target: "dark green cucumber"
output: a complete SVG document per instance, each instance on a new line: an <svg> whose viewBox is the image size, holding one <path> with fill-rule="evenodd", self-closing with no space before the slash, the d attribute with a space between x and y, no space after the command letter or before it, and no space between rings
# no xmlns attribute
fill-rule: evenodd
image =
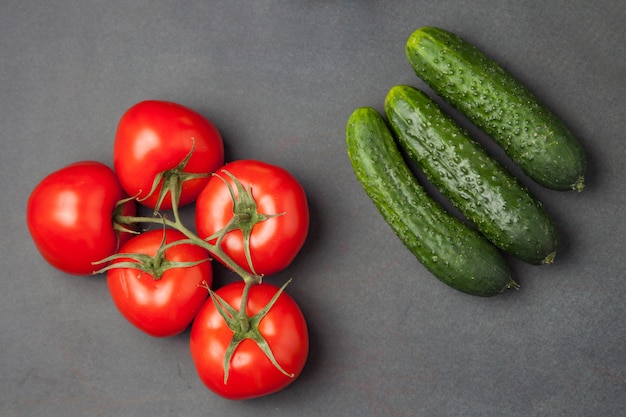
<svg viewBox="0 0 626 417"><path fill-rule="evenodd" d="M546 187L557 190L574 190L581 191L584 187L584 176L586 168L586 157L580 142L561 121L542 104L527 88L495 62L459 36L441 29L432 27L424 27L415 31L406 42L406 54L413 69L434 91L500 144L508 155L530 178Z"/></svg>
<svg viewBox="0 0 626 417"><path fill-rule="evenodd" d="M495 160L431 99L423 92L413 87L400 85L390 88L385 101L385 113L400 145L431 181L476 227L486 237L499 248L531 264L551 263L555 257L558 244L556 227L540 202L534 198L524 186Z"/></svg>
<svg viewBox="0 0 626 417"><path fill-rule="evenodd" d="M508 267L499 250L477 232L449 213L431 197L417 181L403 159L390 130L381 115L375 109L364 107L355 110L349 118L346 128L346 138L348 154L357 178L384 218L398 237L426 268L441 281L458 290L469 294L481 296L493 296L516 284L511 280Z"/></svg>

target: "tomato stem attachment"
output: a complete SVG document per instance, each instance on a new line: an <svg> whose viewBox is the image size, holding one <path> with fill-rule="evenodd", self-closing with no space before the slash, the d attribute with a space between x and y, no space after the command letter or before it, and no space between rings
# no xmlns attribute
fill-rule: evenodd
<svg viewBox="0 0 626 417"><path fill-rule="evenodd" d="M155 214L159 211L162 204L169 191L172 202L172 208L178 206L183 184L185 181L204 178L210 175L210 173L191 173L184 171L195 149L195 138L191 137L192 145L190 150L182 161L174 168L160 172L155 177L151 189L145 197L137 198L137 201L143 201L153 195L161 183L161 187L157 202L154 209Z"/></svg>
<svg viewBox="0 0 626 417"><path fill-rule="evenodd" d="M244 252L248 266L254 275L257 275L252 260L250 249L250 240L253 228L259 223L277 216L283 215L286 213L268 214L259 213L257 205L252 192L252 188L246 189L240 181L232 174L226 170L221 171L232 180L237 191L236 193L231 184L222 176L215 174L214 175L224 182L231 196L233 204L233 217L225 227L216 234L221 240L227 233L233 230L241 230L243 236ZM212 236L205 240L212 240Z"/></svg>
<svg viewBox="0 0 626 417"><path fill-rule="evenodd" d="M154 256L146 254L138 253L117 253L99 261L93 263L94 265L107 264L106 266L94 272L94 275L118 268L133 268L150 275L156 280L160 280L165 271L175 268L185 268L194 266L210 260L210 258L195 261L183 262L166 260L165 252L172 247L183 244L194 244L189 240L180 240L169 243L166 243L166 228L164 227L162 241ZM119 262L112 262L117 260L122 260Z"/></svg>
<svg viewBox="0 0 626 417"><path fill-rule="evenodd" d="M261 311L252 316L248 316L247 311L247 306L248 296L250 289L254 283L250 282L246 282L242 291L241 306L238 311L221 297L210 289L208 285L204 286L208 291L216 309L233 332L232 338L226 349L224 357L224 385L228 380L231 360L239 344L247 339L253 340L270 361L280 372L289 377L294 378L295 374L287 372L277 361L267 341L261 333L258 327L262 320L272 308L291 280L290 278L274 295Z"/></svg>

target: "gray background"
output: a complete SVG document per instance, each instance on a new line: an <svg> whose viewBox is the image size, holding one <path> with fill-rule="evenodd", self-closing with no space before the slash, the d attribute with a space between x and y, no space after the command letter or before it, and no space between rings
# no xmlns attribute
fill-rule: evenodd
<svg viewBox="0 0 626 417"><path fill-rule="evenodd" d="M0 169L2 197L0 204L0 415L5 416L532 416L618 416L626 406L624 245L626 193L624 126L626 9L620 0L506 1L162 1L59 1L3 0L0 9ZM276 395L245 402L224 401L204 388L197 377L188 352L188 332L170 339L153 339L132 328L117 312L108 295L104 277L72 278L49 267L34 249L25 225L25 206L30 191L45 175L76 160L95 159L111 164L113 136L121 113L138 101L151 98L176 101L200 111L220 128L226 143L227 159L257 158L286 167L303 183L310 199L312 222L309 239L292 267L270 280L279 284L293 276L288 292L300 303L310 326L311 352L305 371L293 385ZM562 231L562 246L555 265L536 268L511 259L510 266L523 289L485 300L455 292L432 277L397 240L356 181L345 151L344 127L349 115L358 106L381 107L388 88L401 82L425 88L413 74L404 55L404 43L412 31L423 25L437 25L457 32L486 51L525 83L577 133L589 155L587 189L581 194L550 191L521 178L544 203ZM480 133L456 113L452 114L518 175L519 171ZM216 265L217 285L236 278ZM185 209L184 217L191 221L194 211Z"/></svg>

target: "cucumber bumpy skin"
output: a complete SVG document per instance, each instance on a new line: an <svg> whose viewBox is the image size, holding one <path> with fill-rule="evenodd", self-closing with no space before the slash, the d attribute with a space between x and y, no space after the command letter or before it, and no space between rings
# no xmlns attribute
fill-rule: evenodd
<svg viewBox="0 0 626 417"><path fill-rule="evenodd" d="M555 257L558 244L556 227L540 202L476 142L424 92L409 86L397 85L390 89L385 100L385 112L390 125L401 147L426 175L429 180L468 218L485 237L501 249L531 264L542 264L551 263Z"/></svg>
<svg viewBox="0 0 626 417"><path fill-rule="evenodd" d="M355 110L349 118L346 128L347 151L357 178L384 218L398 237L425 267L441 281L460 291L477 296L492 296L517 285L510 277L508 266L500 252L480 234L449 213L431 197L417 181L403 159L390 130L381 115L374 108L362 107Z"/></svg>
<svg viewBox="0 0 626 417"><path fill-rule="evenodd" d="M406 55L415 73L439 95L500 144L508 155L534 181L550 189L583 191L586 166L585 153L579 141L562 122L541 103L527 88L495 62L456 34L434 27L423 27L412 33L406 43Z"/></svg>

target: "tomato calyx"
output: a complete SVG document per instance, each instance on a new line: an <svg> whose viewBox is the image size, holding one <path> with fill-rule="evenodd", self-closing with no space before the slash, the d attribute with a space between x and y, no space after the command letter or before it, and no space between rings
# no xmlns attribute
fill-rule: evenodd
<svg viewBox="0 0 626 417"><path fill-rule="evenodd" d="M232 174L225 170L221 171L234 182L237 192L236 194L231 184L224 177L215 174L227 187L232 199L233 205L233 216L226 226L204 240L209 241L217 239L217 246L221 246L221 242L226 234L235 230L241 230L243 237L243 246L246 259L248 266L254 275L258 275L255 271L250 250L250 239L253 229L257 224L272 218L283 215L286 213L266 214L260 213L253 195L251 187L246 189L240 181Z"/></svg>
<svg viewBox="0 0 626 417"><path fill-rule="evenodd" d="M259 330L259 324L267 314L288 285L292 281L289 279L276 293L265 306L262 310L252 316L248 316L246 312L247 308L248 294L253 282L246 282L242 294L240 309L238 311L220 296L211 290L208 284L204 286L208 291L216 309L222 317L233 334L232 338L224 354L224 384L227 384L231 360L236 350L240 343L247 339L254 341L261 350L278 370L285 375L291 378L295 376L282 368L274 356L268 343Z"/></svg>
<svg viewBox="0 0 626 417"><path fill-rule="evenodd" d="M192 240L184 239L172 242L168 244L166 242L166 230L164 227L162 241L154 256L140 253L117 253L94 263L94 265L103 264L107 263L108 265L101 269L94 272L94 275L118 268L118 269L125 268L136 269L144 273L151 275L155 280L159 280L166 271L171 269L192 267L210 260L209 258L196 261L180 262L182 261L171 261L166 258L165 253L168 249L181 244L193 244ZM125 260L118 262L112 262L119 259Z"/></svg>
<svg viewBox="0 0 626 417"><path fill-rule="evenodd" d="M204 178L210 175L210 173L192 173L184 171L195 149L195 140L192 136L192 146L190 150L183 160L174 168L160 172L155 177L151 189L145 197L137 198L137 201L141 202L147 199L153 195L162 183L157 202L154 209L154 213L158 212L169 191L171 197L173 206L178 204L182 190L183 183L190 180Z"/></svg>

